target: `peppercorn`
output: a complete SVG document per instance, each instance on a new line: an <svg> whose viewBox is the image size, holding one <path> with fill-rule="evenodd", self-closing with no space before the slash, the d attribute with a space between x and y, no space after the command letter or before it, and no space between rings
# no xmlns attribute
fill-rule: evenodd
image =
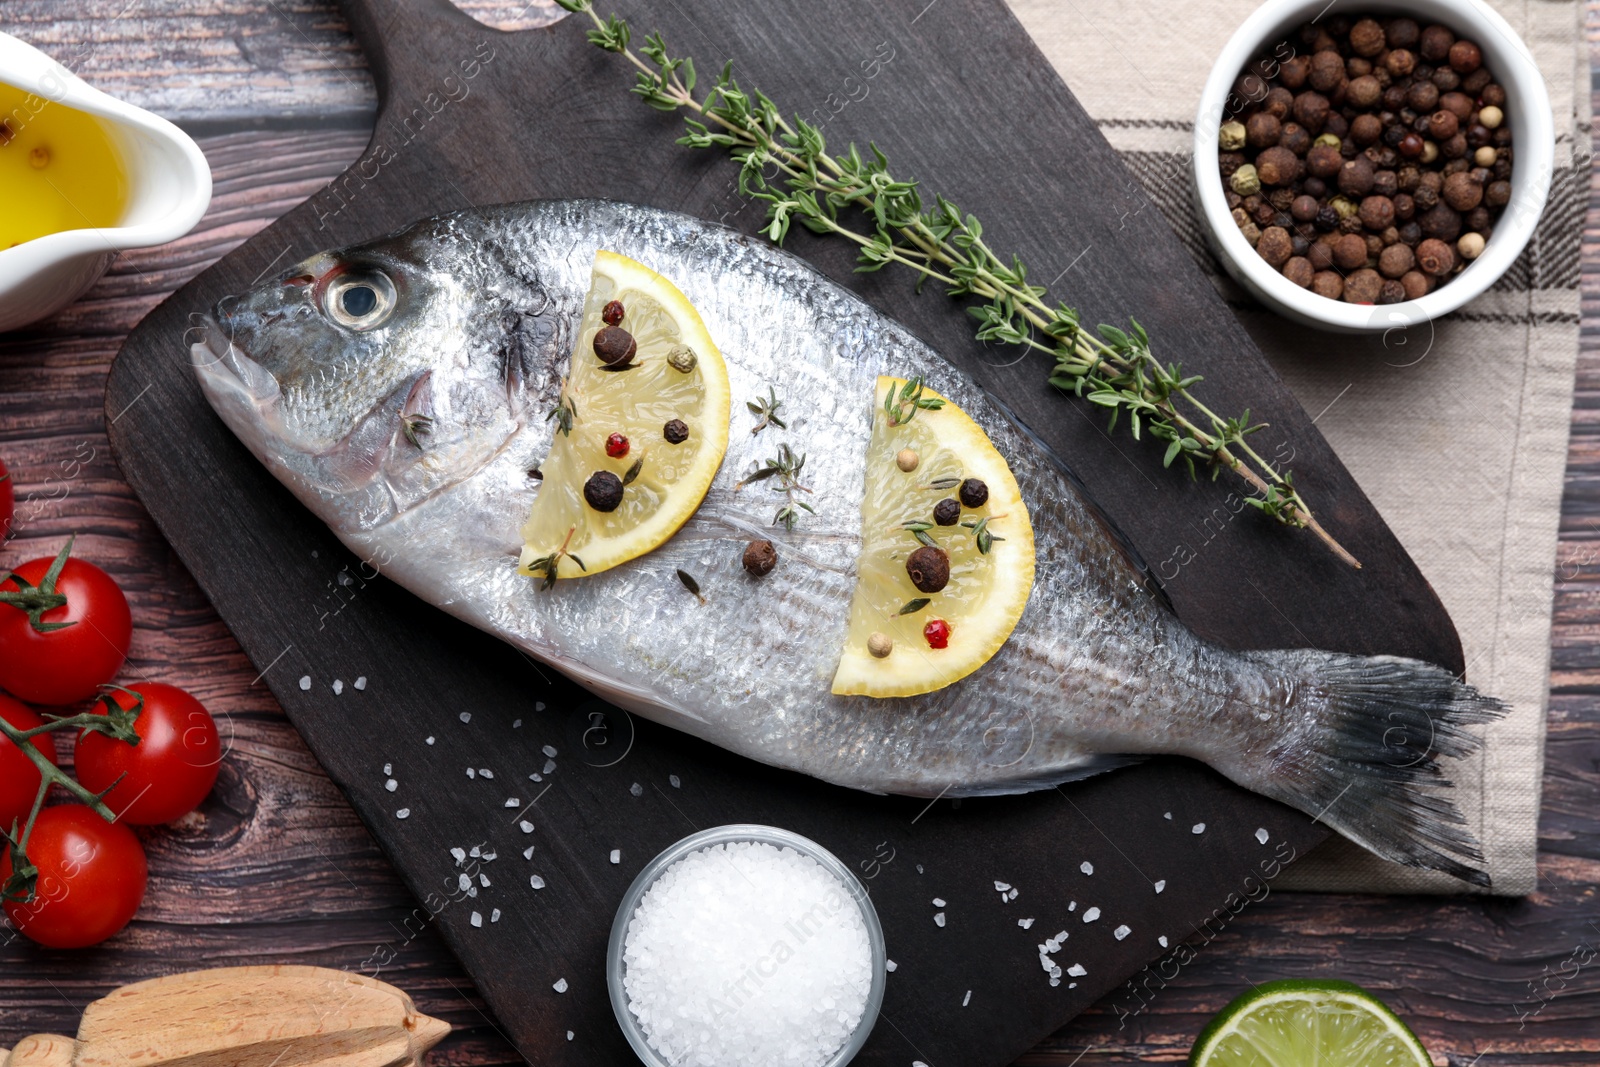
<svg viewBox="0 0 1600 1067"><path fill-rule="evenodd" d="M1485 188L1484 203L1491 207L1503 207L1509 202L1511 191L1511 184L1508 180L1499 179L1489 183Z"/></svg>
<svg viewBox="0 0 1600 1067"><path fill-rule="evenodd" d="M670 444L680 444L689 438L689 428L682 420L672 419L663 426L663 437Z"/></svg>
<svg viewBox="0 0 1600 1067"><path fill-rule="evenodd" d="M1449 207L1457 211L1465 212L1477 207L1482 200L1484 188L1470 173L1456 172L1446 177L1440 196Z"/></svg>
<svg viewBox="0 0 1600 1067"><path fill-rule="evenodd" d="M601 314L602 321L608 326L617 326L625 316L625 307L620 301L611 300L603 308Z"/></svg>
<svg viewBox="0 0 1600 1067"><path fill-rule="evenodd" d="M615 510L622 501L624 488L620 478L612 472L602 470L594 472L584 484L583 495L590 507L597 511L609 513Z"/></svg>
<svg viewBox="0 0 1600 1067"><path fill-rule="evenodd" d="M1441 63L1447 59L1451 47L1455 42L1455 36L1448 28L1436 24L1428 26L1421 31L1419 42L1419 51L1423 59L1433 64Z"/></svg>
<svg viewBox="0 0 1600 1067"><path fill-rule="evenodd" d="M867 649L874 658L882 659L887 657L893 652L893 639L881 632L872 632L867 641Z"/></svg>
<svg viewBox="0 0 1600 1067"><path fill-rule="evenodd" d="M1329 205L1324 205L1318 211L1313 224L1316 229L1325 233L1333 231L1339 225L1340 219L1337 209Z"/></svg>
<svg viewBox="0 0 1600 1067"><path fill-rule="evenodd" d="M950 574L949 556L943 549L931 546L922 546L912 552L905 562L906 570L913 584L920 592L929 594L938 593L948 585Z"/></svg>
<svg viewBox="0 0 1600 1067"><path fill-rule="evenodd" d="M1221 152L1218 157L1219 169L1221 175L1225 181L1231 179L1238 168L1247 162L1247 158L1241 152Z"/></svg>
<svg viewBox="0 0 1600 1067"><path fill-rule="evenodd" d="M1338 268L1348 271L1361 267L1366 263L1368 254L1365 240L1358 234L1344 234L1334 246L1334 263Z"/></svg>
<svg viewBox="0 0 1600 1067"><path fill-rule="evenodd" d="M1395 279L1387 279L1382 282L1377 300L1377 304L1384 305L1398 303L1406 299L1403 284Z"/></svg>
<svg viewBox="0 0 1600 1067"><path fill-rule="evenodd" d="M1485 127L1494 130L1498 128L1504 120L1503 111L1499 106L1489 105L1480 109L1478 115L1478 122Z"/></svg>
<svg viewBox="0 0 1600 1067"><path fill-rule="evenodd" d="M1418 44L1420 29L1415 21L1407 17L1397 17L1388 21L1385 27L1386 42L1391 49L1412 49Z"/></svg>
<svg viewBox="0 0 1600 1067"><path fill-rule="evenodd" d="M897 467L903 472L910 472L916 469L920 461L918 454L912 449L907 448L899 451L896 456Z"/></svg>
<svg viewBox="0 0 1600 1067"><path fill-rule="evenodd" d="M1434 71L1431 78L1432 83L1442 92L1447 92L1459 88L1461 79L1457 72L1446 66Z"/></svg>
<svg viewBox="0 0 1600 1067"><path fill-rule="evenodd" d="M686 345L676 345L668 352L667 363L675 370L686 374L693 371L697 364L697 357L693 349Z"/></svg>
<svg viewBox="0 0 1600 1067"><path fill-rule="evenodd" d="M1344 281L1343 301L1356 304L1374 304L1380 292L1383 280L1377 272L1370 269L1365 268L1354 271Z"/></svg>
<svg viewBox="0 0 1600 1067"><path fill-rule="evenodd" d="M1384 247L1380 236L1369 233L1361 235L1366 247L1367 259L1369 264L1375 262Z"/></svg>
<svg viewBox="0 0 1600 1067"><path fill-rule="evenodd" d="M1320 208L1318 201L1315 197L1308 195L1302 195L1295 198L1290 207L1291 216L1298 222L1309 222L1315 218Z"/></svg>
<svg viewBox="0 0 1600 1067"><path fill-rule="evenodd" d="M1463 221L1465 229L1469 232L1476 232L1483 236L1487 237L1491 219L1488 209L1481 204L1464 214Z"/></svg>
<svg viewBox="0 0 1600 1067"><path fill-rule="evenodd" d="M1477 258L1483 251L1486 246L1485 238L1479 233L1469 232L1461 236L1457 243L1457 250L1464 260L1472 260Z"/></svg>
<svg viewBox="0 0 1600 1067"><path fill-rule="evenodd" d="M1472 157L1473 163L1479 167L1492 167L1498 158L1495 148L1486 145L1477 148ZM1471 130L1469 130L1469 144L1473 139Z"/></svg>
<svg viewBox="0 0 1600 1067"><path fill-rule="evenodd" d="M1247 146L1260 150L1277 144L1281 128L1280 120L1271 114L1263 111L1250 115L1245 124Z"/></svg>
<svg viewBox="0 0 1600 1067"><path fill-rule="evenodd" d="M1427 131L1429 136L1439 141L1443 141L1455 136L1459 128L1459 120L1453 112L1444 108L1440 108L1431 114L1427 120Z"/></svg>
<svg viewBox="0 0 1600 1067"><path fill-rule="evenodd" d="M1291 235L1291 243L1292 257L1303 257L1307 254L1311 243L1307 235L1297 232ZM1299 229L1307 229L1302 225Z"/></svg>
<svg viewBox="0 0 1600 1067"><path fill-rule="evenodd" d="M1261 106L1262 111L1281 122L1289 115L1292 106L1293 94L1288 90L1280 86L1274 86L1268 92Z"/></svg>
<svg viewBox="0 0 1600 1067"><path fill-rule="evenodd" d="M1443 93L1439 99L1439 109L1447 111L1454 115L1458 122L1463 122L1470 117L1474 108L1474 104L1471 98L1465 94L1455 91Z"/></svg>
<svg viewBox="0 0 1600 1067"><path fill-rule="evenodd" d="M1392 198L1398 193L1398 181L1396 171L1385 167L1375 172L1372 193L1374 195Z"/></svg>
<svg viewBox="0 0 1600 1067"><path fill-rule="evenodd" d="M629 439L624 435L618 432L614 432L608 436L605 445L606 454L611 458L622 458L627 455L631 447Z"/></svg>
<svg viewBox="0 0 1600 1067"><path fill-rule="evenodd" d="M1348 121L1344 115L1331 109L1324 123L1324 131L1341 138L1348 132Z"/></svg>
<svg viewBox="0 0 1600 1067"><path fill-rule="evenodd" d="M1413 219L1402 224L1398 229L1401 242L1413 248L1421 239L1421 230L1419 224Z"/></svg>
<svg viewBox="0 0 1600 1067"><path fill-rule="evenodd" d="M1309 57L1302 55L1297 55L1285 61L1281 65L1279 71L1279 81L1288 89L1297 91L1303 87L1309 74Z"/></svg>
<svg viewBox="0 0 1600 1067"><path fill-rule="evenodd" d="M1445 242L1453 241L1459 236L1462 226L1461 215L1446 204L1438 203L1418 219L1423 237L1434 238Z"/></svg>
<svg viewBox="0 0 1600 1067"><path fill-rule="evenodd" d="M1325 271L1333 266L1333 254L1332 245L1323 240L1319 240L1308 248L1307 258L1314 271Z"/></svg>
<svg viewBox="0 0 1600 1067"><path fill-rule="evenodd" d="M1237 169L1230 180L1230 186L1235 192L1247 197L1259 193L1261 185L1255 166L1247 163Z"/></svg>
<svg viewBox="0 0 1600 1067"><path fill-rule="evenodd" d="M1418 158L1424 151L1424 140L1417 132L1405 132L1401 137L1396 147L1400 155L1409 158Z"/></svg>
<svg viewBox="0 0 1600 1067"><path fill-rule="evenodd" d="M1414 81L1405 94L1405 104L1413 110L1419 113L1429 113L1438 106L1440 95L1438 88L1430 82L1420 82Z"/></svg>
<svg viewBox="0 0 1600 1067"><path fill-rule="evenodd" d="M1320 93L1330 93L1346 83L1346 74L1344 61L1337 51L1325 50L1312 54L1311 67L1308 79L1312 89Z"/></svg>
<svg viewBox="0 0 1600 1067"><path fill-rule="evenodd" d="M1340 299L1343 292L1343 277L1337 272L1333 270L1324 270L1316 273L1313 278L1311 289L1318 295L1328 299Z"/></svg>
<svg viewBox="0 0 1600 1067"><path fill-rule="evenodd" d="M1394 209L1393 202L1387 195L1373 194L1362 199L1359 209L1359 216L1363 225L1371 230L1380 231L1390 226L1394 220Z"/></svg>
<svg viewBox="0 0 1600 1067"><path fill-rule="evenodd" d="M1273 225L1277 213L1270 203L1262 201L1252 214L1253 220L1262 227Z"/></svg>
<svg viewBox="0 0 1600 1067"><path fill-rule="evenodd" d="M1295 120L1309 131L1317 133L1322 131L1330 116L1330 107L1328 99L1320 93L1313 91L1304 91L1295 96L1292 106L1292 113Z"/></svg>
<svg viewBox="0 0 1600 1067"><path fill-rule="evenodd" d="M1399 236L1397 228L1391 225L1383 229L1379 235L1382 247L1386 247L1399 243Z"/></svg>
<svg viewBox="0 0 1600 1067"><path fill-rule="evenodd" d="M1344 161L1337 146L1317 142L1308 152L1306 158L1306 168L1313 175L1321 179L1333 178L1338 175Z"/></svg>
<svg viewBox="0 0 1600 1067"><path fill-rule="evenodd" d="M1364 57L1374 57L1385 48L1387 43L1384 31L1376 20L1369 18L1363 18L1356 22L1349 31L1349 41L1351 49L1358 55Z"/></svg>
<svg viewBox="0 0 1600 1067"><path fill-rule="evenodd" d="M1351 79L1346 88L1346 104L1361 109L1372 108L1382 99L1383 90L1376 77L1369 74Z"/></svg>
<svg viewBox="0 0 1600 1067"><path fill-rule="evenodd" d="M1419 299L1430 291L1432 285L1431 278L1419 271L1413 270L1406 273L1400 280L1407 299L1412 300Z"/></svg>
<svg viewBox="0 0 1600 1067"><path fill-rule="evenodd" d="M953 526L959 521L961 510L959 502L954 498L947 498L939 500L932 511L935 523L940 526Z"/></svg>
<svg viewBox="0 0 1600 1067"><path fill-rule="evenodd" d="M1302 158L1310 148L1312 141L1311 135L1298 123L1291 121L1281 124L1279 144Z"/></svg>
<svg viewBox="0 0 1600 1067"><path fill-rule="evenodd" d="M1451 272L1455 264L1455 256L1452 247L1443 240L1430 238L1421 242L1417 249L1417 265L1425 273L1438 277L1443 276Z"/></svg>
<svg viewBox="0 0 1600 1067"><path fill-rule="evenodd" d="M957 494L962 505L967 508L972 509L980 508L987 502L989 495L988 487L982 480L968 477L961 482Z"/></svg>
<svg viewBox="0 0 1600 1067"><path fill-rule="evenodd" d="M1480 102L1485 106L1491 106L1499 110L1506 102L1507 96L1503 87L1495 83L1487 83L1478 92ZM1480 69L1480 73L1488 74Z"/></svg>
<svg viewBox="0 0 1600 1067"><path fill-rule="evenodd" d="M1309 288L1315 272L1309 259L1304 256L1293 256L1282 266L1282 274L1289 280L1301 288Z"/></svg>
<svg viewBox="0 0 1600 1067"><path fill-rule="evenodd" d="M1302 191L1307 195L1318 200L1327 195L1327 184L1321 177L1309 176L1302 181Z"/></svg>
<svg viewBox="0 0 1600 1067"><path fill-rule="evenodd" d="M1352 121L1350 133L1352 138L1356 143L1364 146L1372 144L1377 141L1384 132L1382 124L1377 115L1369 113L1358 114Z"/></svg>
<svg viewBox="0 0 1600 1067"><path fill-rule="evenodd" d="M1375 169L1371 161L1363 156L1358 156L1345 162L1338 173L1338 187L1341 192L1349 196L1358 197L1365 196L1371 190Z"/></svg>
<svg viewBox="0 0 1600 1067"><path fill-rule="evenodd" d="M1425 213L1433 208L1438 202L1438 190L1424 184L1419 186L1413 196L1416 207L1419 212Z"/></svg>
<svg viewBox="0 0 1600 1067"><path fill-rule="evenodd" d="M778 556L773 542L765 539L749 541L742 555L742 564L747 573L758 578L766 576L773 570L778 560Z"/></svg>
<svg viewBox="0 0 1600 1067"><path fill-rule="evenodd" d="M1268 186L1285 186L1297 181L1302 172L1302 161L1288 149L1281 146L1274 146L1266 149L1259 154L1256 160L1255 168L1260 182Z"/></svg>
<svg viewBox="0 0 1600 1067"><path fill-rule="evenodd" d="M1413 268L1415 259L1412 249L1404 243L1394 243L1384 248L1379 256L1377 270L1387 278L1398 279Z"/></svg>
<svg viewBox="0 0 1600 1067"><path fill-rule="evenodd" d="M1257 252L1266 263L1275 268L1281 267L1292 255L1292 243L1288 232L1282 228L1274 226L1263 230L1256 246Z"/></svg>
<svg viewBox="0 0 1600 1067"><path fill-rule="evenodd" d="M1359 55L1348 57L1345 62L1347 78L1352 79L1371 75L1373 68L1373 64L1368 58Z"/></svg>
<svg viewBox="0 0 1600 1067"><path fill-rule="evenodd" d="M1406 48L1392 48L1384 58L1384 70L1393 78L1403 78L1412 74L1416 64L1415 54Z"/></svg>
<svg viewBox="0 0 1600 1067"><path fill-rule="evenodd" d="M1465 40L1459 40L1450 47L1447 56L1451 68L1461 74L1469 74L1477 70L1482 65L1482 57L1480 48L1475 43Z"/></svg>
<svg viewBox="0 0 1600 1067"><path fill-rule="evenodd" d="M620 368L628 365L636 354L637 346L633 336L618 326L608 325L599 330L594 336L593 347L595 353L607 367Z"/></svg>
<svg viewBox="0 0 1600 1067"><path fill-rule="evenodd" d="M1456 135L1439 144L1439 151L1446 159L1454 159L1464 156L1467 150L1467 145L1465 135L1458 132Z"/></svg>
<svg viewBox="0 0 1600 1067"><path fill-rule="evenodd" d="M1415 210L1415 201L1409 193L1398 193L1392 198L1397 221L1403 222L1412 218Z"/></svg>
<svg viewBox="0 0 1600 1067"><path fill-rule="evenodd" d="M1247 130L1245 125L1235 120L1231 120L1221 125L1218 138L1219 148L1228 152L1234 152L1246 145L1247 135Z"/></svg>
<svg viewBox="0 0 1600 1067"><path fill-rule="evenodd" d="M930 648L937 650L947 648L951 635L951 626L943 619L933 619L924 626L923 631L924 637Z"/></svg>

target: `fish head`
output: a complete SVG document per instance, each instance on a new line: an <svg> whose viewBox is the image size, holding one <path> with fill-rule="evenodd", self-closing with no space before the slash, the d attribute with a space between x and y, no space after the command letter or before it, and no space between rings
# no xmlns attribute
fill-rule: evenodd
<svg viewBox="0 0 1600 1067"><path fill-rule="evenodd" d="M500 254L470 231L470 222L447 216L365 245L317 253L243 294L223 298L200 322L201 340L191 346L191 361L206 398L244 445L322 519L339 532L369 531L484 468L528 422L538 406L530 394L530 379L559 382L560 333L551 296L529 263Z"/></svg>

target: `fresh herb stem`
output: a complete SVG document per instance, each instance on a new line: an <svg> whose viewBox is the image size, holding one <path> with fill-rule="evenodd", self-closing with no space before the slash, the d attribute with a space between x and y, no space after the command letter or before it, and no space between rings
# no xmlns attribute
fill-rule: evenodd
<svg viewBox="0 0 1600 1067"><path fill-rule="evenodd" d="M1125 414L1135 440L1145 431L1167 443L1163 466L1182 460L1191 477L1197 477L1196 461L1233 473L1251 487L1247 502L1281 524L1310 530L1349 566L1361 566L1318 522L1287 470L1280 471L1245 440L1267 424L1220 416L1190 391L1203 378L1156 359L1144 328L1131 319L1129 331L1106 325L1084 330L1075 310L1062 303L1049 304L1045 287L1031 284L1019 257L1005 263L983 238L981 222L938 194L933 208L925 210L916 182L893 179L885 156L872 144L867 160L853 143L842 156L828 153L821 131L797 117L792 125L759 89L742 90L726 64L704 99L695 96L696 74L692 58L670 58L662 36L653 33L635 53L629 23L614 15L602 20L590 0L557 0L564 9L590 17L589 42L625 58L638 72L633 92L659 111L688 111L680 144L695 148L724 147L740 165L739 191L767 205L764 234L781 245L794 219L813 232L839 236L859 246L857 271L872 272L894 262L944 286L950 296L986 300L967 309L979 321L976 338L1020 345L1049 355L1056 361L1049 382L1110 410L1110 429ZM840 212L856 208L873 222L871 233L858 232L840 220Z"/></svg>

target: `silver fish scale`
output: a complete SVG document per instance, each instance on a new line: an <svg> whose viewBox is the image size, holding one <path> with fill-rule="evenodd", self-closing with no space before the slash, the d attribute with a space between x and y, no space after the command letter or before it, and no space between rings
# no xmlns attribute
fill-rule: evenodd
<svg viewBox="0 0 1600 1067"><path fill-rule="evenodd" d="M536 276L549 301L545 314L567 319L545 358L560 371L598 248L629 255L674 281L698 309L727 361L735 412L727 457L698 514L667 544L637 561L544 590L515 571L518 534L537 488L525 472L548 452L553 425L534 415L488 467L373 530L339 530L349 545L422 597L556 666L620 705L759 760L857 788L925 796L1015 792L1106 767L1101 754L1195 750L1203 724L1242 704L1269 707L1269 682L1257 665L1203 645L1157 603L1052 460L964 375L895 323L789 255L758 241L675 214L596 201L525 204L456 217L449 226L462 245L493 248L518 275ZM1026 611L1007 644L974 675L929 695L892 700L834 696L828 691L845 635L860 543L860 507L876 377L921 375L983 426L1018 478L1037 536L1037 578ZM781 498L758 483L735 492L735 484L784 442L807 457L803 480L818 514L803 516L793 535L770 525ZM790 427L752 435L744 403L772 387ZM765 580L748 578L739 563L743 547L754 536L770 537L781 563ZM531 411L553 403L558 372L529 383ZM703 606L678 582L677 568L695 576L706 600Z"/></svg>

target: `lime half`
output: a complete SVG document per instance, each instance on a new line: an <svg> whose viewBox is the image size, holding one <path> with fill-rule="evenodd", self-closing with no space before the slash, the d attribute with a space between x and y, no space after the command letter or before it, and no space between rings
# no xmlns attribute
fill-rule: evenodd
<svg viewBox="0 0 1600 1067"><path fill-rule="evenodd" d="M1209 1023L1191 1050L1190 1067L1431 1067L1432 1061L1417 1037L1386 1005L1356 984L1329 980L1282 980L1261 985L1233 1000Z"/></svg>

